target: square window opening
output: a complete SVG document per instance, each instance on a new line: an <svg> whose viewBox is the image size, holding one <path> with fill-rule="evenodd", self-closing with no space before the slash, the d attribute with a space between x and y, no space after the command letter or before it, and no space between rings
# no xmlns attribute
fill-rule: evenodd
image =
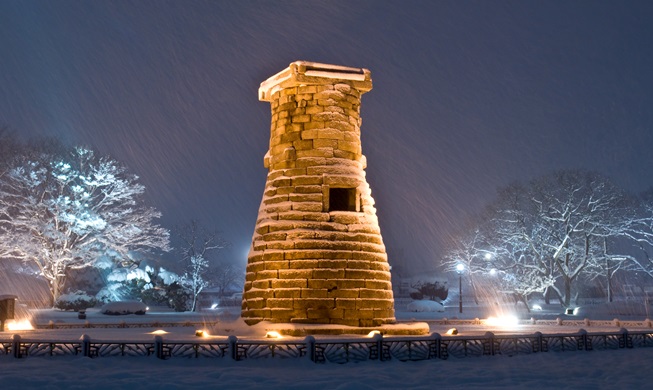
<svg viewBox="0 0 653 390"><path fill-rule="evenodd" d="M359 210L357 209L356 194L356 188L329 188L329 212L334 211L351 211L355 212Z"/></svg>

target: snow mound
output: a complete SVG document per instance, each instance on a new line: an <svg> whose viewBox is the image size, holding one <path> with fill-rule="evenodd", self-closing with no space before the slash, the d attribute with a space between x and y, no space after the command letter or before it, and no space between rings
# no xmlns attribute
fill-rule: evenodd
<svg viewBox="0 0 653 390"><path fill-rule="evenodd" d="M427 300L415 300L408 304L407 310L411 312L443 312L446 310L442 304L435 301Z"/></svg>
<svg viewBox="0 0 653 390"><path fill-rule="evenodd" d="M103 305L100 311L102 314L113 315L119 315L136 314L141 315L145 314L147 310L147 306L143 303L138 301L118 301L112 302Z"/></svg>

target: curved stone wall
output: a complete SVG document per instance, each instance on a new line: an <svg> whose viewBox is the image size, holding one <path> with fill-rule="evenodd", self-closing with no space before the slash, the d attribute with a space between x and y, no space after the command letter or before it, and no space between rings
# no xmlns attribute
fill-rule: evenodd
<svg viewBox="0 0 653 390"><path fill-rule="evenodd" d="M248 324L266 321L285 323L339 324L354 326L374 326L395 322L389 266L370 189L365 177L366 160L361 151L360 132L360 96L372 88L369 70L303 62L295 62L287 69L261 84L260 98L271 103L272 113L270 147L263 163L269 170L249 255L242 307L242 316Z"/></svg>

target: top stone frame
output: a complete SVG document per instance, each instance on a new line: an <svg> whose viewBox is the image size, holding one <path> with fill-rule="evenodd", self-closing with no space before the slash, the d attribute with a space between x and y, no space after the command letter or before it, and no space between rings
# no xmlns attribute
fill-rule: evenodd
<svg viewBox="0 0 653 390"><path fill-rule="evenodd" d="M260 87L258 92L260 101L266 101L270 102L274 93L283 89L296 86L332 84L342 82L350 85L362 94L371 90L372 88L371 72L367 69L342 66L304 61L295 61L290 64L289 67L272 76L260 84ZM327 83L325 79L329 80Z"/></svg>

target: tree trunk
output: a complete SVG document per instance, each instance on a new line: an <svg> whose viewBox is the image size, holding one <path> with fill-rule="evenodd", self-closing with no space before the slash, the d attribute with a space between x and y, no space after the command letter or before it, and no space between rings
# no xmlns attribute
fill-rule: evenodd
<svg viewBox="0 0 653 390"><path fill-rule="evenodd" d="M51 307L54 307L54 305L58 299L62 294L62 290L65 282L65 277L61 276L55 276L51 281L50 286L52 302L51 303Z"/></svg>
<svg viewBox="0 0 653 390"><path fill-rule="evenodd" d="M572 283L571 278L567 277L564 277L564 286L565 290L564 297L564 305L567 309L570 306L571 302L571 288Z"/></svg>
<svg viewBox="0 0 653 390"><path fill-rule="evenodd" d="M550 303L550 293L551 289L550 287L546 287L544 294L544 296L545 304L549 305Z"/></svg>
<svg viewBox="0 0 653 390"><path fill-rule="evenodd" d="M528 298L527 295L523 294L515 294L516 297L515 302L515 306L518 306L519 302L520 302L524 304L526 308L528 313L530 314L531 312L528 302Z"/></svg>

